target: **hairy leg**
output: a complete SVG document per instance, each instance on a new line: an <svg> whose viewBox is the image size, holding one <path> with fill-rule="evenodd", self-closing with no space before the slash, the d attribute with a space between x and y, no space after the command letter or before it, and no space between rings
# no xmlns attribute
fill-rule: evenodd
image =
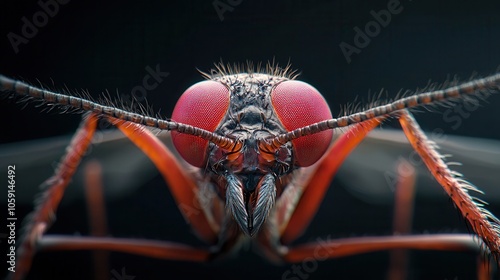
<svg viewBox="0 0 500 280"><path fill-rule="evenodd" d="M37 243L54 220L54 214L63 196L65 190L76 170L91 141L97 125L98 117L94 114L85 115L80 127L73 138L54 175L43 183L45 190L43 195L36 206L30 220L25 229L18 248L18 265L15 273L9 275L10 279L18 280L23 278L28 272L31 266L32 259L36 249Z"/></svg>
<svg viewBox="0 0 500 280"><path fill-rule="evenodd" d="M401 111L400 122L409 141L415 150L420 156L434 177L444 189L463 216L471 226L473 231L478 235L496 258L500 255L500 221L488 211L482 207L485 202L470 195L469 191L481 193L475 186L461 178L461 175L450 170L440 154L437 152L437 145L429 140L422 131L410 113L406 110Z"/></svg>

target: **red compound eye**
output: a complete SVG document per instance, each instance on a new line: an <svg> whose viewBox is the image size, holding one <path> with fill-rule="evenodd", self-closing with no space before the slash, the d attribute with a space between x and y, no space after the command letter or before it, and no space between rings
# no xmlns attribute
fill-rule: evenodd
<svg viewBox="0 0 500 280"><path fill-rule="evenodd" d="M172 116L172 120L182 123L187 124L213 132L224 118L230 103L230 95L229 91L223 84L213 81L203 81L192 86L185 91L178 101L174 109ZM189 163L197 167L204 167L207 156L208 141L195 136L180 133L172 131L173 144L182 157Z"/></svg>
<svg viewBox="0 0 500 280"><path fill-rule="evenodd" d="M332 118L329 107L321 94L313 87L305 82L297 81L286 81L277 85L273 90L271 94L271 102L278 117L287 131L291 131L314 123ZM314 164L325 152L329 146L332 136L332 131L328 130L319 133L307 136L301 137L292 141L294 149L295 159L297 164L304 167Z"/></svg>

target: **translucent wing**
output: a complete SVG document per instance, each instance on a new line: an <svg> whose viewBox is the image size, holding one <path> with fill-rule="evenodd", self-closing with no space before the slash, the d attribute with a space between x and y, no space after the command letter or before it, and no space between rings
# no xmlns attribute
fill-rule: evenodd
<svg viewBox="0 0 500 280"><path fill-rule="evenodd" d="M350 156L341 168L337 175L338 179L342 182L353 195L367 202L374 203L392 203L393 199L394 184L396 179L396 165L400 160L405 160L417 170L417 193L427 198L443 195L443 193L418 156L409 145L406 138L401 130L382 129L373 131ZM431 139L439 145L441 153L451 155L445 160L449 163L461 166L453 166L453 170L463 173L465 179L473 183L486 194L487 201L493 204L500 202L500 190L497 186L500 182L498 175L500 168L500 141L495 140L446 135L433 137L429 134Z"/></svg>

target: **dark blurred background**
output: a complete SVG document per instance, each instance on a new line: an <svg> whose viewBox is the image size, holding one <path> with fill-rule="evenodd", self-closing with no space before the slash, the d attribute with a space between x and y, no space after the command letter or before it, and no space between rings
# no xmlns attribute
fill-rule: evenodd
<svg viewBox="0 0 500 280"><path fill-rule="evenodd" d="M0 73L36 84L41 83L55 89L87 90L96 97L107 89L112 95L129 96L136 86L141 86L148 67L170 73L153 89L146 92L148 102L165 117L169 117L178 98L187 87L202 79L197 70L209 71L214 62L275 61L285 66L289 61L301 72L300 78L314 86L325 96L335 117L342 107L355 101L367 103L372 95L384 89L389 97L395 97L401 88L413 90L427 86L428 81L443 82L456 76L466 81L474 72L484 76L495 72L500 64L500 2L496 1L283 1L130 1L73 1L59 5L58 10L28 38L14 48L9 39L16 34L23 37L23 17L33 24L33 16L43 11L38 1L3 1L0 11ZM118 236L160 239L204 245L194 237L178 212L161 178L156 176L138 191L109 202L111 233ZM234 258L213 264L196 264L181 262L168 262L111 253L110 270L121 271L122 267L137 279L220 279L251 278L280 279L290 265L274 266L250 250L245 249ZM320 213L300 242L314 241L317 236L339 237L390 234L392 204L373 205L350 194L347 188L338 187L328 192L328 205L320 207ZM76 129L81 116L72 114L44 113L29 103L26 107L3 99L0 103L1 132L0 143L10 143L72 134ZM438 128L449 134L500 140L499 117L495 110L500 104L500 96L494 94L481 107L460 117L460 123L446 119L442 112L416 114L424 130L431 131ZM428 252L412 254L411 279L473 279L475 257L465 254ZM323 262L307 279L385 279L387 267L387 252ZM36 257L30 279L89 279L91 262L89 253L42 253ZM415 233L430 232L468 232L445 195L434 200L417 201ZM85 207L80 198L63 205L58 214L58 220L50 232L87 234ZM343 42L355 47L356 26L362 29L375 22L371 11L387 10L392 3L399 8L385 26L375 31L369 42L351 55L349 63L339 46ZM30 211L31 203L18 204L19 217ZM218 13L215 6L229 5L229 10ZM17 174L20 181L31 174ZM46 177L52 173L49 160ZM484 175L498 178L498 173ZM20 182L16 191L21 192L22 186ZM494 203L489 209L498 209Z"/></svg>

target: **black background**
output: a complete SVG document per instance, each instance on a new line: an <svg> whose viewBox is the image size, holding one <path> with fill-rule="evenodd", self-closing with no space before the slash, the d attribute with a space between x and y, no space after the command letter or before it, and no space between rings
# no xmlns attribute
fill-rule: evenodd
<svg viewBox="0 0 500 280"><path fill-rule="evenodd" d="M385 89L392 98L401 89L413 89L426 86L429 80L442 82L455 75L466 80L475 72L484 76L495 72L500 64L500 4L496 1L401 1L402 12L392 16L391 21L348 63L338 45L343 42L353 45L354 27L363 28L374 19L369 11L387 9L388 1L286 1L280 2L243 0L230 11L225 11L222 22L211 1L125 1L109 2L73 0L60 7L59 12L15 53L7 37L10 31L20 35L24 16L32 21L33 15L41 9L36 1L2 3L0 14L0 73L37 84L38 80L55 88L86 89L95 97L105 90L128 95L136 85L141 85L147 66L171 73L154 90L146 92L148 101L167 118L181 93L192 84L202 79L196 69L208 71L215 62L276 61L285 66L289 60L301 73L300 79L314 86L326 97L334 115L339 115L341 107L356 99L369 101L369 94ZM119 270L123 267L138 279L160 279L195 278L214 279L257 278L280 279L290 265L273 266L251 252L240 252L235 259L211 265L162 261L112 254L111 268ZM5 143L69 134L75 131L80 119L78 115L43 113L29 104L25 109L11 101L1 100L0 105L1 130L0 142ZM168 208L135 206L134 210L120 210L121 220L129 212L132 230L120 236L138 235L142 232L145 237L202 244L190 235L189 230L174 207ZM347 236L390 233L390 221L380 223L367 216L376 212L367 205L355 205L352 198L339 189L329 207L333 222L337 211L357 213L368 221L351 219L353 225L325 224L330 218L320 219L300 241L312 240L319 235ZM496 109L500 104L500 97L494 94L456 128L444 120L441 113L421 113L416 117L426 131L441 127L446 133L500 140L499 118ZM386 267L386 253L322 262L309 279L384 279ZM449 253L437 256L431 252L417 256L411 272L413 279L471 279L475 258L461 258ZM90 265L88 254L64 253L44 253L37 256L30 279L87 279ZM467 231L448 203L444 202L449 215L436 212L445 222L439 226L420 229L434 232L456 230L462 232ZM173 204L172 200L153 193L153 198L147 196L149 188L145 187L132 201L144 198L146 204ZM64 222L64 215L80 205L74 204L61 214L59 232L85 232L85 228L68 228L79 214ZM151 218L156 211L170 211ZM158 223L161 230L151 226ZM121 207L131 202L121 202ZM391 210L389 205L382 212ZM451 265L444 259L452 259Z"/></svg>

